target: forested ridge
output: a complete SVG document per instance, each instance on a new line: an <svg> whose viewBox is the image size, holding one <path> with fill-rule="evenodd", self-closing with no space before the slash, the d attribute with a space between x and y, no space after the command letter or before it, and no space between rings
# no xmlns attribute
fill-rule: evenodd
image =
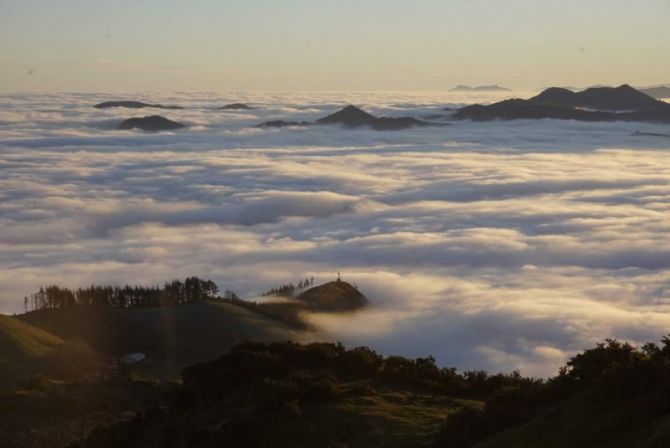
<svg viewBox="0 0 670 448"><path fill-rule="evenodd" d="M26 312L49 309L73 308L79 306L107 306L115 308L140 308L166 306L218 299L219 290L217 284L210 280L204 280L194 276L181 281L176 279L161 286L130 286L94 285L73 289L52 285L44 287L40 287L38 291L24 298L24 307ZM223 298L237 298L236 294L231 291L226 291Z"/></svg>
<svg viewBox="0 0 670 448"><path fill-rule="evenodd" d="M165 283L161 286L119 285L92 285L75 289L53 285L40 287L36 292L25 297L23 303L25 313L40 311L73 309L83 307L104 307L127 310L166 307L204 302L213 302L228 303L277 320L299 330L307 330L312 327L302 318L301 312L309 309L316 311L338 311L334 309L324 309L315 299L322 295L332 295L335 300L346 304L352 292L362 297L355 286L339 280L314 287L314 277L306 278L295 283L291 282L272 287L259 295L248 299L243 299L234 291L227 289L221 294L218 286L214 281L193 276L182 281L177 279ZM279 301L267 299L273 296L282 299L300 298L304 292L316 292L316 298L313 293L308 300Z"/></svg>
<svg viewBox="0 0 670 448"><path fill-rule="evenodd" d="M228 288L220 295L219 286L212 280L191 276L183 280L175 279L160 285L147 286L141 285L98 285L92 284L87 287L79 287L75 289L54 285L42 286L35 292L23 298L24 312L52 309L73 308L79 306L107 306L115 308L141 308L178 305L203 301L222 300L241 300L238 294ZM261 297L273 296L284 297L291 297L298 292L314 285L314 277L298 281L297 285L291 282L276 286L260 294Z"/></svg>

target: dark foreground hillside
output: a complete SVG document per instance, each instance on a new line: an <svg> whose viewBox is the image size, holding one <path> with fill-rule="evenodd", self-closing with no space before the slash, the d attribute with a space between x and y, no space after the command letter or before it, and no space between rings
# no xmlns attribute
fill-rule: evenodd
<svg viewBox="0 0 670 448"><path fill-rule="evenodd" d="M274 447L350 447L517 448L554 447L660 448L670 446L670 338L640 347L609 340L572 358L553 379L543 380L522 377L519 373L490 375L482 371L458 372L452 368L436 366L434 358L407 359L399 356L382 356L365 347L350 349L334 343L279 342L315 336L301 317L306 312L350 313L370 304L356 287L340 280L313 287L311 279L271 289L266 295L286 299L278 302L244 302L231 293L218 298L215 285L192 278L185 282L173 282L162 288L91 288L74 291L51 286L25 300L37 309L20 316L0 316L0 447L9 447Z"/></svg>
<svg viewBox="0 0 670 448"><path fill-rule="evenodd" d="M670 446L670 339L665 339L661 345L648 344L640 348L610 340L572 358L558 376L546 382L521 377L517 374L490 376L483 372L458 373L451 369L439 369L431 358L413 360L397 357L381 357L366 348L347 350L337 344L243 343L217 360L187 368L182 372L183 383L158 406L131 421L94 431L90 438L76 447L211 447L218 446L275 447L367 447L522 448L526 447L585 448L658 448Z"/></svg>
<svg viewBox="0 0 670 448"><path fill-rule="evenodd" d="M72 380L79 379L100 368L102 364L102 357L86 344L79 340L64 340L42 329L25 322L16 317L0 315L0 391L10 389L36 374L41 374L60 380Z"/></svg>
<svg viewBox="0 0 670 448"><path fill-rule="evenodd" d="M150 382L136 381L121 377L111 378L97 378L86 381L57 381L38 376L12 391L0 392L0 448L60 448L86 437L92 429L101 426L107 426L130 419L137 413L160 402L161 395L169 386Z"/></svg>
<svg viewBox="0 0 670 448"><path fill-rule="evenodd" d="M670 339L664 339L661 345L648 344L640 348L609 340L572 358L556 377L546 381L521 377L518 373L491 375L478 371L459 373L453 369L437 367L432 358L407 359L395 356L383 357L366 348L348 349L333 343L240 343L222 357L183 369L181 382L173 384L132 380L122 368L86 380L58 381L37 377L11 392L0 394L0 447L220 447L322 447L545 448L658 448L670 446Z"/></svg>
<svg viewBox="0 0 670 448"><path fill-rule="evenodd" d="M572 358L557 377L536 388L502 390L490 397L483 409L465 412L447 420L444 429L436 439L434 447L523 448L539 447L562 448L584 447L597 448L658 448L670 446L670 339L665 338L661 345L649 344L639 348L612 340L607 341Z"/></svg>
<svg viewBox="0 0 670 448"><path fill-rule="evenodd" d="M439 369L431 358L413 360L397 357L383 358L367 348L348 350L339 344L319 343L303 345L288 342L265 344L248 342L241 344L219 359L187 368L182 373L183 385L165 399L162 405L140 415L132 421L94 432L80 447L297 447L401 447L420 446L430 443L448 415L463 409L474 409L483 406L479 400L464 398L476 393L464 380L449 369ZM517 381L509 378L510 385Z"/></svg>

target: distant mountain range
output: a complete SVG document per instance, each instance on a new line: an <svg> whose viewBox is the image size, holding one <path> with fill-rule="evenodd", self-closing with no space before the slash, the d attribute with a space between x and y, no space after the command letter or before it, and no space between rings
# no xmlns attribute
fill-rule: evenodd
<svg viewBox="0 0 670 448"><path fill-rule="evenodd" d="M623 111L640 110L658 107L660 103L653 98L627 85L623 85L617 88L605 87L594 87L578 92L574 92L567 89L559 88L549 88L529 100L536 104L574 108L583 108L596 110L615 111Z"/></svg>
<svg viewBox="0 0 670 448"><path fill-rule="evenodd" d="M232 103L234 104L229 104L219 108L221 110L249 110L253 109L253 108L246 104L240 103Z"/></svg>
<svg viewBox="0 0 670 448"><path fill-rule="evenodd" d="M670 86L660 86L638 89L625 84L617 87L596 86L580 91L562 87L550 87L530 99L510 99L487 105L476 104L458 109L452 115L434 116L439 118L468 119L479 121L525 119L560 119L584 121L629 121L670 123L670 104L656 98L670 98ZM266 121L257 126L263 128L320 125L339 125L345 128L367 127L376 131L399 130L421 126L447 125L443 123L433 123L412 117L377 117L353 105L349 105L340 110L313 122L301 121L276 120ZM135 117L125 120L119 124L118 129L139 129L152 132L181 129L186 126L158 115ZM108 101L94 106L102 109L119 107L136 109L143 108L183 109L179 106L168 106L132 101ZM450 90L454 92L508 92L509 89L496 85L472 86L460 85ZM219 108L219 110L249 110L253 108L243 103L232 103Z"/></svg>
<svg viewBox="0 0 670 448"><path fill-rule="evenodd" d="M665 85L661 85L641 87L636 88L637 90L650 96L657 99L661 99L670 98L670 84ZM578 91L595 88L609 87L610 86L597 84L586 87L564 86L560 87L574 92ZM543 90L547 90L546 86Z"/></svg>
<svg viewBox="0 0 670 448"><path fill-rule="evenodd" d="M455 92L501 92L512 91L509 89L501 86L495 85L488 85L474 86L474 87L466 85L459 85L449 90Z"/></svg>
<svg viewBox="0 0 670 448"><path fill-rule="evenodd" d="M409 128L415 126L419 126L429 124L420 120L410 117L399 117L395 118L383 117L376 117L354 106L350 105L337 112L317 120L315 124L337 124L349 127L353 127L368 126L376 130L393 130Z"/></svg>
<svg viewBox="0 0 670 448"><path fill-rule="evenodd" d="M658 86L645 88L640 89L640 91L652 97L660 99L666 98L670 98L670 86Z"/></svg>
<svg viewBox="0 0 670 448"><path fill-rule="evenodd" d="M186 109L183 106L155 104L147 103L139 101L115 100L98 103L92 107L99 109L122 108L138 109L145 108L152 108L172 110L179 110ZM253 108L246 104L240 103L233 103L217 108L220 110L249 110Z"/></svg>
<svg viewBox="0 0 670 448"><path fill-rule="evenodd" d="M339 125L348 128L368 127L378 131L406 129L417 126L427 126L432 124L412 117L376 117L353 105L349 105L339 111L317 120L313 123L305 122L294 122L277 120L261 123L258 127L277 127L296 126L319 125Z"/></svg>
<svg viewBox="0 0 670 448"><path fill-rule="evenodd" d="M468 119L479 121L527 119L565 119L583 121L629 121L670 123L670 104L655 99L627 85L616 87L593 87L577 93L563 88L549 88L531 99L511 99L488 105L473 105L462 108L452 116L456 119Z"/></svg>
<svg viewBox="0 0 670 448"><path fill-rule="evenodd" d="M137 101L107 101L109 102L104 102L94 105L94 107L99 109L118 108L130 108L134 109L145 108L155 108L162 109L179 110L184 108L180 106L169 106L158 104L153 104L145 103Z"/></svg>

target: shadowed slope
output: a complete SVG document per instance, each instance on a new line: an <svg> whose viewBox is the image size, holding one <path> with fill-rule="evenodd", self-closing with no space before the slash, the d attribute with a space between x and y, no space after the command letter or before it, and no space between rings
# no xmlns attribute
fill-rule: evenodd
<svg viewBox="0 0 670 448"><path fill-rule="evenodd" d="M383 358L366 348L347 350L339 344L317 343L304 346L288 342L272 344L243 343L221 358L186 368L182 373L183 383L175 393L166 398L161 411L137 416L134 421L95 431L80 447L198 447L290 447L294 448L335 447L366 448L377 447L394 448L426 446L446 416L461 409L481 406L481 402L450 396L441 382L427 383L414 379L419 371L428 370L439 377L439 369L429 360L402 360L393 357ZM401 380L398 374L398 362L407 369Z"/></svg>
<svg viewBox="0 0 670 448"><path fill-rule="evenodd" d="M14 385L19 381L27 379L31 375L40 372L44 372L46 367L45 360L56 348L64 346L64 340L44 330L29 324L15 317L0 314L0 389Z"/></svg>
<svg viewBox="0 0 670 448"><path fill-rule="evenodd" d="M29 324L16 317L9 316L0 314L0 356L10 355L24 358L42 355L54 347L64 342L62 339L44 330Z"/></svg>
<svg viewBox="0 0 670 448"><path fill-rule="evenodd" d="M147 354L147 363L142 368L146 373L160 377L174 377L186 365L220 356L234 344L246 339L265 341L293 339L299 338L299 332L279 321L230 303L201 302L176 306L139 309L116 309L107 307L85 306L72 309L60 309L32 312L21 316L22 320L64 338L78 337L100 351L118 356L133 352L141 352Z"/></svg>

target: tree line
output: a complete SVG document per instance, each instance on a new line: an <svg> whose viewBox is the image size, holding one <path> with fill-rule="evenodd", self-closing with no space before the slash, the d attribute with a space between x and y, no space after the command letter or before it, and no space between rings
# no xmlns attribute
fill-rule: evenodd
<svg viewBox="0 0 670 448"><path fill-rule="evenodd" d="M301 290L313 286L314 282L314 278L312 277L310 278L306 278L303 280L299 281L297 285L293 284L293 282L274 287L260 295L264 296L268 296L273 295L284 297L292 297L296 290Z"/></svg>
<svg viewBox="0 0 670 448"><path fill-rule="evenodd" d="M187 278L183 281L176 279L161 286L129 286L93 285L83 288L71 289L53 285L42 287L36 292L24 298L24 312L51 309L57 309L72 308L80 306L103 306L115 308L142 308L166 306L204 301L224 299L229 300L239 298L234 292L226 290L223 297L219 297L219 287L211 280L205 280L194 276Z"/></svg>

